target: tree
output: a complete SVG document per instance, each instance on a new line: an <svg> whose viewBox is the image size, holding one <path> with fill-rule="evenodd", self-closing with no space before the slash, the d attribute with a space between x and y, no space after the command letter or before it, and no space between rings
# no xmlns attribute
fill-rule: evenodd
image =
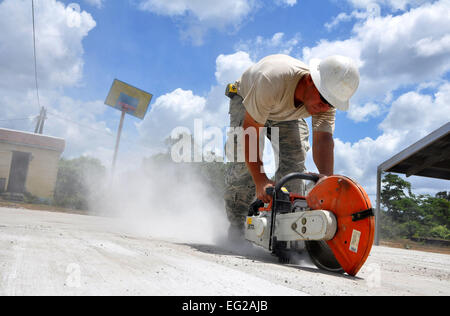
<svg viewBox="0 0 450 316"><path fill-rule="evenodd" d="M388 173L384 177L382 181L383 185L381 195L381 201L388 211L392 217L394 221L402 221L405 214L405 210L409 207L416 207L415 197L412 192L410 183L400 178L399 176Z"/></svg>
<svg viewBox="0 0 450 316"><path fill-rule="evenodd" d="M54 203L59 206L83 210L87 210L89 207L89 201L94 198L100 192L106 176L106 170L105 168L98 159L87 157L79 157L79 158L68 160L62 158L59 162L59 166L58 171L55 189L54 199Z"/></svg>
<svg viewBox="0 0 450 316"><path fill-rule="evenodd" d="M448 201L450 201L450 192L444 191L440 192L438 192L435 197L440 199L444 199Z"/></svg>
<svg viewBox="0 0 450 316"><path fill-rule="evenodd" d="M425 215L425 221L429 224L437 225L441 225L446 227L450 230L450 202L449 200L436 197L432 197L428 195L428 196L421 200L421 206L422 210Z"/></svg>
<svg viewBox="0 0 450 316"><path fill-rule="evenodd" d="M381 194L381 200L384 207L381 219L381 229L383 236L390 238L397 237L410 238L414 237L431 238L450 239L450 201L447 199L449 195L446 191L437 193L435 197L428 195L420 195L416 196L412 192L410 183L396 175L388 174L383 179L383 186Z"/></svg>
<svg viewBox="0 0 450 316"><path fill-rule="evenodd" d="M441 239L450 239L450 230L446 227L442 225L436 225L438 226L434 226L430 231L430 233L431 237Z"/></svg>

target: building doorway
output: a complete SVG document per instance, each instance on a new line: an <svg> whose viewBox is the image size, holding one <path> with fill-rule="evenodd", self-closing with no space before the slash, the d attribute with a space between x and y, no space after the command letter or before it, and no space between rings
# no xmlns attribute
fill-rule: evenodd
<svg viewBox="0 0 450 316"><path fill-rule="evenodd" d="M8 184L7 192L14 193L21 193L21 194L25 193L25 185L27 177L29 165L31 158L31 153L15 151L13 151L12 159L9 177Z"/></svg>

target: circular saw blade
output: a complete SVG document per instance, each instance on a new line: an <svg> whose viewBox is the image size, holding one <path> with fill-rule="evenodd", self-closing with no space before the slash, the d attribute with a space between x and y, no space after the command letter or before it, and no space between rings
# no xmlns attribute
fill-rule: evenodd
<svg viewBox="0 0 450 316"><path fill-rule="evenodd" d="M369 255L373 244L375 228L375 219L370 201L367 194L362 187L350 178L344 176L334 175L326 178L315 186L306 198L308 205L312 210L321 209L327 210L333 213L337 220L337 230L335 236L330 240L325 242L342 268L351 276L355 276L365 262ZM312 255L319 263L331 268L336 267L331 261L327 260L330 256L322 257L321 253L327 253L323 246L310 245Z"/></svg>
<svg viewBox="0 0 450 316"><path fill-rule="evenodd" d="M335 257L331 250L325 241L305 241L305 247L313 262L318 268L329 271L337 273L342 273L345 271L338 262Z"/></svg>

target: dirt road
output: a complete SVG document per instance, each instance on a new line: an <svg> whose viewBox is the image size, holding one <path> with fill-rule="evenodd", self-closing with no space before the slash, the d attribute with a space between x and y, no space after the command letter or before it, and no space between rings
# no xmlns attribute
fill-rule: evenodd
<svg viewBox="0 0 450 316"><path fill-rule="evenodd" d="M131 232L121 220L99 217L4 208L0 208L0 295L230 295L237 296L246 295L265 296L269 293L276 295L450 295L450 255L438 254L375 246L366 264L356 277L321 272L312 265L306 255L298 265L280 265L267 251L251 246L245 246L239 249L226 246L186 243L179 240L161 240L157 238Z"/></svg>

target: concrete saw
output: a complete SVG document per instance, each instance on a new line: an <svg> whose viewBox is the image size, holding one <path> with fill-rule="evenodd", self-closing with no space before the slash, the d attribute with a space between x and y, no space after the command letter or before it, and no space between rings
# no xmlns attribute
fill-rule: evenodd
<svg viewBox="0 0 450 316"><path fill-rule="evenodd" d="M287 263L291 262L299 252L307 251L315 265L321 269L338 273L346 273L353 276L357 274L369 255L373 243L375 231L375 219L370 200L362 187L350 178L343 176L337 175L324 178L319 181L319 177L309 174L293 173L286 176L277 183L275 187L269 188L267 193L273 197L270 204L266 205L261 201L255 201L250 207L245 226L245 238L253 243L270 251L282 262ZM299 179L312 181L316 184L309 193L305 196L289 192L284 187L289 181Z"/></svg>

